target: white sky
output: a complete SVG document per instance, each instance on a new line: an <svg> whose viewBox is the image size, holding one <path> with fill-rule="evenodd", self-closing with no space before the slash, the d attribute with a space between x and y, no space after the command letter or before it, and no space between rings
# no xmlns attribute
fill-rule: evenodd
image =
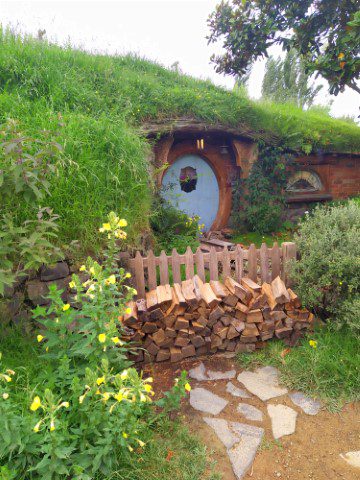
<svg viewBox="0 0 360 480"><path fill-rule="evenodd" d="M123 53L134 52L149 59L155 60L167 67L178 61L183 72L199 78L209 78L216 84L232 88L234 82L233 78L216 74L209 60L212 53L220 49L214 45L207 45L206 36L208 32L206 20L220 0L127 0L105 1L34 1L0 0L0 22L4 25L10 25L19 32L37 34L38 29L46 29L46 38L60 44L67 42L90 51L113 53ZM333 117L346 115L357 116L359 112L359 94L349 89L335 97L327 94L327 89L323 88L322 92L318 97L316 103L325 103L333 99L331 110ZM249 83L249 92L252 97L259 98L261 94L261 86L265 60L255 63ZM280 54L281 50L276 48L274 54ZM324 80L319 82L326 85Z"/></svg>

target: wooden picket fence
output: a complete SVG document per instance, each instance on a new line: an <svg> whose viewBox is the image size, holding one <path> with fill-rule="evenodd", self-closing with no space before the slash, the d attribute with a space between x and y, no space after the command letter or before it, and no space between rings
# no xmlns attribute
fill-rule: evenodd
<svg viewBox="0 0 360 480"><path fill-rule="evenodd" d="M289 260L296 258L296 245L292 242L283 242L280 249L275 241L273 247L268 247L264 242L258 250L253 243L248 249L244 249L237 245L234 250L230 251L226 247L221 251L216 251L213 246L209 252L203 252L199 247L194 254L189 246L182 256L174 249L171 255L167 255L163 250L159 256L155 256L151 249L146 256L142 256L138 251L134 258L123 258L128 269L132 273L134 286L137 290L139 298L144 298L146 290L155 289L157 285L165 285L171 283L179 283L183 280L192 278L196 272L203 281L223 279L230 275L237 281L246 276L257 282L270 282L279 275L288 287L289 281L286 266Z"/></svg>

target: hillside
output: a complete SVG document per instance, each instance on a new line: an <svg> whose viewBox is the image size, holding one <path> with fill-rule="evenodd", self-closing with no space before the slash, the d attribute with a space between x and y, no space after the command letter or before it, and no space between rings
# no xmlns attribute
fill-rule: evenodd
<svg viewBox="0 0 360 480"><path fill-rule="evenodd" d="M90 54L70 48L62 48L29 38L25 40L0 30L0 124L8 118L19 119L22 130L38 136L40 129L57 129L59 113L62 125L58 141L65 146L65 155L70 160L51 187L52 195L48 202L61 217L60 239L63 243L78 238L83 248L93 247L97 241L89 234L110 209L120 210L132 225L131 238L135 244L140 233L146 229L151 200L147 157L149 144L139 133L139 127L145 123L187 116L213 124L217 123L251 133L253 137L266 139L271 142L280 143L291 149L308 152L319 149L336 152L360 152L360 129L356 126L317 113L305 112L288 105L264 104L215 86L211 82L199 80L167 70L156 64L132 56L116 57ZM21 206L17 205L16 215L23 216Z"/></svg>

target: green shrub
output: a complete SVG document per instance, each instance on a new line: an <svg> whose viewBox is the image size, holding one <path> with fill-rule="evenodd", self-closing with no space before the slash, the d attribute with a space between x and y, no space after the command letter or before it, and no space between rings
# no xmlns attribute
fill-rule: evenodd
<svg viewBox="0 0 360 480"><path fill-rule="evenodd" d="M190 217L177 209L159 195L156 194L153 205L153 213L151 217L150 222L155 238L155 249L158 255L162 249L168 254L171 254L172 249L175 248L179 254L183 254L189 245L194 252L199 245L198 238L204 226L199 223L200 218L197 216Z"/></svg>
<svg viewBox="0 0 360 480"><path fill-rule="evenodd" d="M178 407L180 400L190 389L184 372L171 390L158 404L153 403L152 378L143 379L142 374L132 367L127 357L129 346L119 338L123 332L119 316L128 313L126 304L136 292L124 282L130 276L122 269L114 270L119 240L126 238L126 221L112 213L100 229L109 242L102 265L89 258L81 270L86 279L74 274L69 285L73 292L72 305L61 300L61 291L54 286L48 295L51 302L48 307L37 307L34 311L34 319L45 328L38 333L37 340L43 349L43 361L48 367L39 373L27 387L25 404L16 391L16 372L0 365L0 462L7 477L21 479L57 480L71 478L75 480L108 479L129 454L134 454L146 447L143 438L148 438L147 430L156 420L153 405L161 406L165 413Z"/></svg>
<svg viewBox="0 0 360 480"><path fill-rule="evenodd" d="M339 326L346 324L356 333L360 334L360 317L357 308L359 304L360 286L360 244L359 240L360 222L360 205L354 201L350 201L343 205L333 206L318 206L301 224L294 240L297 243L300 259L293 264L291 273L296 285L296 290L306 306L312 308L323 318L329 318L335 324Z"/></svg>

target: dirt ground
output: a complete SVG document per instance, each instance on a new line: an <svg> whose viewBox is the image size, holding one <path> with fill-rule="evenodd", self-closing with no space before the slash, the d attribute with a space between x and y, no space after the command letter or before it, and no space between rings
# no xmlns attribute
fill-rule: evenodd
<svg viewBox="0 0 360 480"><path fill-rule="evenodd" d="M244 421L236 411L236 406L241 400L230 395L225 391L226 380L199 382L191 380L192 387L200 384L204 387L208 386L211 391L227 399L229 403L217 418L247 423L265 428L265 436L255 458L252 469L245 475L244 480L271 480L276 478L294 480L360 480L360 471L348 465L338 454L360 449L360 403L347 404L340 413L331 413L323 409L315 416L306 415L286 396L273 399L268 402L274 404L281 403L289 406L298 412L296 431L293 435L286 436L277 441L273 439L270 420L266 412L266 404L254 396L244 401L262 410L264 414L264 422ZM202 414L191 407L188 401L184 401L181 411L184 421L192 432L198 436L208 447L211 459L216 461L215 471L221 472L223 480L236 480L224 447L214 432L202 419ZM199 359L191 361L185 361L180 364L160 364L144 367L146 371L154 377L154 387L157 394L172 387L173 380L184 369L188 370L199 363ZM213 356L202 359L207 367L213 370L228 370L235 368L238 374L242 369L233 359L221 358ZM236 379L232 382L241 388Z"/></svg>

